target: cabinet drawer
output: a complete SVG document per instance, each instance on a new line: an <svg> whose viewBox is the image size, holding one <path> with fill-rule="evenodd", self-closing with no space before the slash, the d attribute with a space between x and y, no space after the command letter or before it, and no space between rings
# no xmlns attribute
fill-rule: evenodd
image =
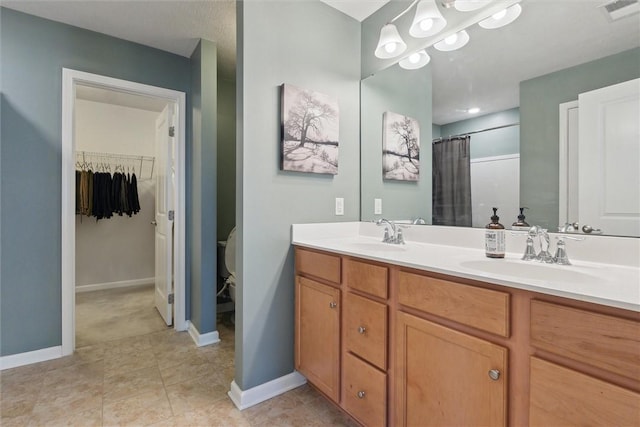
<svg viewBox="0 0 640 427"><path fill-rule="evenodd" d="M387 267L374 265L351 259L347 259L344 263L345 282L349 287L369 294L375 296L386 299L388 298L388 288L387 281L388 271Z"/></svg>
<svg viewBox="0 0 640 427"><path fill-rule="evenodd" d="M383 370L386 370L387 326L387 306L385 305L351 293L346 293L346 297L344 305L344 325L345 331L346 349L354 353Z"/></svg>
<svg viewBox="0 0 640 427"><path fill-rule="evenodd" d="M296 269L298 273L306 274L338 284L341 282L341 260L339 256L316 252L300 248L296 248L295 261L296 265Z"/></svg>
<svg viewBox="0 0 640 427"><path fill-rule="evenodd" d="M510 297L508 293L471 286L411 273L399 272L398 299L400 304L417 309L479 329L505 337L509 337L509 320L510 312L509 307Z"/></svg>
<svg viewBox="0 0 640 427"><path fill-rule="evenodd" d="M366 426L384 426L386 423L386 409L387 405L386 388L386 375L365 362L350 354L346 353L344 360L344 387L343 396L344 408L361 423Z"/></svg>
<svg viewBox="0 0 640 427"><path fill-rule="evenodd" d="M537 300L531 300L531 344L535 347L618 374L634 379L640 380L640 322L592 312L586 310L569 307Z"/></svg>
<svg viewBox="0 0 640 427"><path fill-rule="evenodd" d="M530 396L530 426L558 426L562 425L587 426L627 426L638 425L640 418L640 394L631 391L537 358L531 357Z"/></svg>

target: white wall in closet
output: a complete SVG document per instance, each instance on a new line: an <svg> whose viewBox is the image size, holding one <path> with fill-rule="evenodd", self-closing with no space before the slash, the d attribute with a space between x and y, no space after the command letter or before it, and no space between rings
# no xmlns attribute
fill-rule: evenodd
<svg viewBox="0 0 640 427"><path fill-rule="evenodd" d="M155 216L155 178L150 180L148 172L139 177L137 172L138 189L141 211L132 217L115 215L111 218L96 221L96 218L76 215L76 285L81 291L126 285L153 283L154 271L154 227L151 223ZM75 122L76 150L131 155L154 156L155 130L155 122L158 112L80 99L76 99Z"/></svg>

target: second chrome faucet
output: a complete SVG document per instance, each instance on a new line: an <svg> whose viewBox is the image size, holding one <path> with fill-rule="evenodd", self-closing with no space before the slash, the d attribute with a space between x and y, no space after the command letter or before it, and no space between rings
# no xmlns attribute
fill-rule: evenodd
<svg viewBox="0 0 640 427"><path fill-rule="evenodd" d="M380 226L387 223L389 227L385 227L384 235L383 239L383 243L398 244L405 244L405 243L401 227L396 225L393 221L388 220L384 218L381 218L375 221L376 225Z"/></svg>

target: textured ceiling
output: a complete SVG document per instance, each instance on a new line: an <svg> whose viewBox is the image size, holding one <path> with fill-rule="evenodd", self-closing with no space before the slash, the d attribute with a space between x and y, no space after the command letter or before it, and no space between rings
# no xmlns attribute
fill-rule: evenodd
<svg viewBox="0 0 640 427"><path fill-rule="evenodd" d="M200 38L216 42L218 50L219 72L223 78L235 78L236 50L236 30L235 1L227 0L191 1L162 0L158 1L131 0L127 1L109 0L60 1L52 0L28 1L2 0L2 6L33 15L79 27L142 44L187 57L191 55Z"/></svg>

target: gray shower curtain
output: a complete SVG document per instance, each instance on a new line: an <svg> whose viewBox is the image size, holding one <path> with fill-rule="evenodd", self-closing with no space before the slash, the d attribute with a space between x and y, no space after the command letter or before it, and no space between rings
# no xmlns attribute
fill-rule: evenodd
<svg viewBox="0 0 640 427"><path fill-rule="evenodd" d="M461 137L446 138L434 141L432 145L432 223L436 225L461 226L472 227L471 202L470 167L470 135Z"/></svg>

